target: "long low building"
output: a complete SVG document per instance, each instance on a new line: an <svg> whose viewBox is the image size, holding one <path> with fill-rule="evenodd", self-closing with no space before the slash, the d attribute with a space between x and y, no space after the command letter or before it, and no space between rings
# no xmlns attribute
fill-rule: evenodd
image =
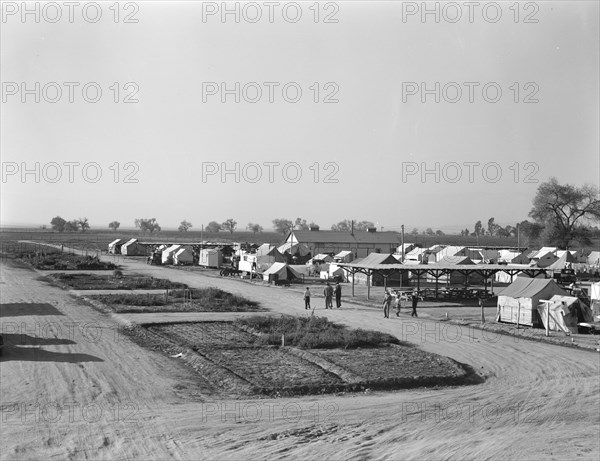
<svg viewBox="0 0 600 461"><path fill-rule="evenodd" d="M374 228L368 231L333 231L313 229L306 231L295 230L288 233L283 244L292 247L295 245L301 245L309 249L311 255L316 255L321 253L336 254L342 251L351 251L354 259L363 258L372 253L382 253L387 254L394 253L401 244L401 237L399 233L395 232L377 232Z"/></svg>

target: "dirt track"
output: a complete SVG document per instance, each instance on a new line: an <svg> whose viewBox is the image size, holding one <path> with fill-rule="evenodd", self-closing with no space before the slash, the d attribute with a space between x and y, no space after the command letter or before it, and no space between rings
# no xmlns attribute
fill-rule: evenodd
<svg viewBox="0 0 600 461"><path fill-rule="evenodd" d="M379 310L347 304L342 310L324 311L318 298L318 314L352 326L386 331L425 349L468 364L488 377L484 384L468 387L344 395L313 396L292 399L208 402L203 396L201 379L176 360L139 347L118 332L116 321L70 297L67 292L38 281L36 272L1 265L2 330L9 342L30 344L37 337L41 345L20 345L7 351L1 362L1 391L0 452L3 459L136 459L254 459L258 458L333 459L597 459L600 455L600 353L534 342L406 316L384 320ZM140 261L124 261L125 269L186 283L193 287L215 286L245 296L276 312L304 315L301 296L287 289L258 286L147 265ZM21 308L37 315L14 315ZM30 306L5 306L10 303L38 303ZM28 407L38 402L38 409Z"/></svg>

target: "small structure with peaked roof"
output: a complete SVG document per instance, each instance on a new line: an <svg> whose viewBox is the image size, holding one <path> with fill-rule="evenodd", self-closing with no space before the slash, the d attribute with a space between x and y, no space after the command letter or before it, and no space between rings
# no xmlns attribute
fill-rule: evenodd
<svg viewBox="0 0 600 461"><path fill-rule="evenodd" d="M548 300L555 295L568 296L569 294L564 290L552 279L543 279L535 278L517 277L514 282L503 290L498 295L497 308L498 308L496 321L538 327L542 326L541 320L538 314L537 308L540 300Z"/></svg>

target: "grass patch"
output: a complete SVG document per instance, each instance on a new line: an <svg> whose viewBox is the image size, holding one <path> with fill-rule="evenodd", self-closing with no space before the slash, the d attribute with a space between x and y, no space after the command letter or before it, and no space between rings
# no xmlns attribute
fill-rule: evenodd
<svg viewBox="0 0 600 461"><path fill-rule="evenodd" d="M159 279L146 276L126 276L115 278L112 274L107 276L95 274L75 274L62 273L58 274L53 274L49 275L50 278L60 283L79 290L122 290L143 289L183 289L188 287L185 284L164 279Z"/></svg>
<svg viewBox="0 0 600 461"><path fill-rule="evenodd" d="M95 299L107 305L117 312L127 312L131 313L176 311L189 312L239 312L260 311L258 303L216 288L206 288L202 289L190 289L188 292L191 298L185 296L185 290L177 289L169 291L168 297L164 294L116 294L91 296Z"/></svg>
<svg viewBox="0 0 600 461"><path fill-rule="evenodd" d="M380 332L360 329L351 330L342 325L330 321L326 318L313 316L309 317L299 317L283 316L278 318L263 316L255 316L234 321L237 325L254 329L262 334L262 343L266 345L280 345L283 334L285 338L285 345L308 349L320 349L343 348L348 349L380 347L389 344L401 344L395 336Z"/></svg>

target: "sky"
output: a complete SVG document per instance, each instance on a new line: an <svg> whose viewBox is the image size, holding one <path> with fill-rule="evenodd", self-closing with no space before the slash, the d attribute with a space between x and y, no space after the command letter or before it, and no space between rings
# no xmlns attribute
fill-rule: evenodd
<svg viewBox="0 0 600 461"><path fill-rule="evenodd" d="M389 231L402 226L456 231L492 217L503 225L525 220L539 184L554 176L562 183L600 185L599 102L599 3L595 1L485 2L470 8L468 2L427 2L402 2L277 2L164 2L154 1L87 4L71 7L63 2L26 4L33 11L24 15L22 2L3 2L0 26L2 98L0 114L1 225L46 224L57 214L68 220L87 216L92 228L106 228L112 220L131 227L135 218L156 218L163 228L176 228L185 218L197 229L211 221L237 220L239 229L252 221L270 229L273 218L302 218L326 228L343 219L369 220Z"/></svg>

